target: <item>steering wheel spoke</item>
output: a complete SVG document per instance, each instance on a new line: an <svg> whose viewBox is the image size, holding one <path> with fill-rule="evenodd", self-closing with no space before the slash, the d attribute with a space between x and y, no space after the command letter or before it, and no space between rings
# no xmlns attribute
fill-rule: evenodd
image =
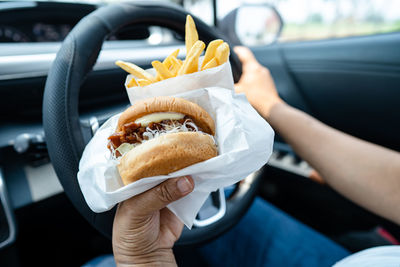
<svg viewBox="0 0 400 267"><path fill-rule="evenodd" d="M212 224L217 222L219 220L225 215L226 211L226 201L224 191L222 187L215 192L212 192L209 197L204 204L202 208L199 212L196 219L194 221L193 226L198 227L205 227ZM210 214L214 214L211 217Z"/></svg>
<svg viewBox="0 0 400 267"><path fill-rule="evenodd" d="M85 144L87 144L94 135L98 129L100 125L98 120L96 116L93 116L88 119L81 119L80 122L80 126L83 137Z"/></svg>

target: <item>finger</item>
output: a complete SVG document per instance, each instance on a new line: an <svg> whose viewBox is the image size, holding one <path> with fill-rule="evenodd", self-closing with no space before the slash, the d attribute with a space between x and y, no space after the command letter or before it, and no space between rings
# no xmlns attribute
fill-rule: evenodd
<svg viewBox="0 0 400 267"><path fill-rule="evenodd" d="M254 56L254 55L250 49L246 47L242 46L237 46L233 48L235 49L234 50L237 55L242 63L244 65L248 63L254 62L258 62L257 61Z"/></svg>
<svg viewBox="0 0 400 267"><path fill-rule="evenodd" d="M161 209L165 207L169 204L185 196L191 192L194 188L194 184L193 179L189 176L186 177L174 178L165 181L159 185L143 193L133 197L123 202L122 207L128 209L131 215L139 215L141 216L150 214Z"/></svg>
<svg viewBox="0 0 400 267"><path fill-rule="evenodd" d="M168 244L173 243L177 240L178 240L182 232L183 227L184 225L178 218L178 217L167 208L165 208L160 211L160 231L164 233L164 235Z"/></svg>

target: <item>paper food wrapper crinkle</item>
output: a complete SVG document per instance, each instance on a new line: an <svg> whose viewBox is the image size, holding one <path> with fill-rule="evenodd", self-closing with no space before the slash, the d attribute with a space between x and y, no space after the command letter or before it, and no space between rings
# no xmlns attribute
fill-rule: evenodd
<svg viewBox="0 0 400 267"><path fill-rule="evenodd" d="M251 107L244 94L235 94L230 64L228 63L203 71L168 79L143 87L127 88L127 93L132 104L139 100L156 96L167 95L180 97L196 103L205 109L214 119L216 126L216 139L219 153L217 157L193 165L167 175L144 178L128 185L124 186L119 175L117 167L118 162L112 159L111 154L107 147L108 137L114 133L120 114L113 116L102 125L85 148L79 165L78 180L85 199L90 208L97 213L107 211L120 202L154 187L169 178L191 175L195 183L194 191L185 197L167 206L187 227L191 228L196 215L211 192L238 182L263 166L268 160L272 152L274 133L269 124ZM128 74L127 81L131 80Z"/></svg>

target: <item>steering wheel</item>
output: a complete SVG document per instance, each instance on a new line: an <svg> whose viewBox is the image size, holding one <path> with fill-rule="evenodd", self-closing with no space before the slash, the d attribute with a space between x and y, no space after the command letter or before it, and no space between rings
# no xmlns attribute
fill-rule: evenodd
<svg viewBox="0 0 400 267"><path fill-rule="evenodd" d="M97 214L90 210L84 199L77 180L77 176L79 161L86 144L78 110L78 99L80 87L96 61L105 38L125 25L140 24L164 26L184 35L185 23L187 12L178 6L169 4L151 3L132 3L114 4L102 7L87 16L77 24L64 41L49 72L45 88L43 104L43 123L49 155L54 168L66 194L78 211L98 230L111 239L113 217L115 212L115 208L107 212ZM225 206L227 212L209 224L200 224L190 231L186 229L177 244L192 244L206 241L215 237L227 230L237 222L249 207L256 193L257 183L259 176L254 175L243 181L232 197L227 200L226 205L220 202L220 207ZM223 37L220 33L194 17L200 38L207 43L214 39ZM230 60L235 80L239 79L241 72L241 64L232 50Z"/></svg>

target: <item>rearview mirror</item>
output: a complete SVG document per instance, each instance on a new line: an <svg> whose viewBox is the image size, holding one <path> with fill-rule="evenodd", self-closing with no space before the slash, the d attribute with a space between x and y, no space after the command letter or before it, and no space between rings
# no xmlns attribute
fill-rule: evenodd
<svg viewBox="0 0 400 267"><path fill-rule="evenodd" d="M233 10L226 16L222 19L219 25L220 30L230 39L232 43L236 45L257 46L270 44L276 42L283 28L283 22L281 17L277 10L272 5L266 4L245 4Z"/></svg>

